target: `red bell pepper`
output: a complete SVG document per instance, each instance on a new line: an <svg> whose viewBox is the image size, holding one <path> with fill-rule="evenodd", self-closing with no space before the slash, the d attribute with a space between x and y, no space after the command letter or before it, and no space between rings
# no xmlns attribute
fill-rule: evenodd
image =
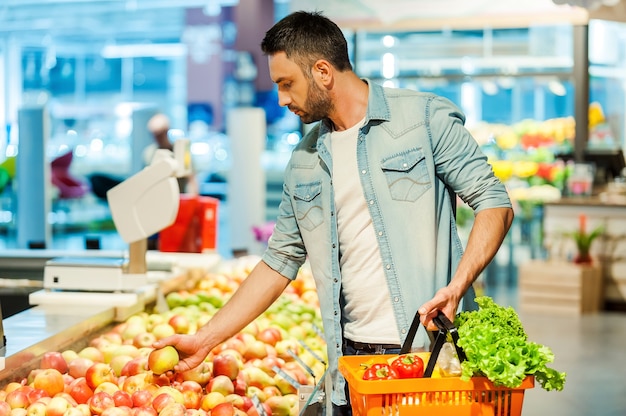
<svg viewBox="0 0 626 416"><path fill-rule="evenodd" d="M395 370L398 374L399 378L419 378L423 376L424 372L424 364L422 358L415 354L405 354L399 356L393 361L391 363L390 367Z"/></svg>
<svg viewBox="0 0 626 416"><path fill-rule="evenodd" d="M363 380L384 380L395 379L399 378L397 371L388 364L384 363L376 363L371 366L367 369L363 375Z"/></svg>

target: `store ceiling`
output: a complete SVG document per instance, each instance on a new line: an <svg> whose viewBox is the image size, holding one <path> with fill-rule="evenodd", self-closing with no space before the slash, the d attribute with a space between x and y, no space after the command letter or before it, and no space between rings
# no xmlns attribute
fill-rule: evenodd
<svg viewBox="0 0 626 416"><path fill-rule="evenodd" d="M185 23L185 8L203 8L208 15L222 6L233 6L240 0L0 0L0 40L14 37L24 44L54 44L59 47L65 45L76 50L76 45L97 48L104 44L150 42L154 43L175 42L180 39ZM506 17L527 18L539 22L541 18L554 19L564 17L563 11L575 4L580 5L595 2L607 8L609 3L624 9L625 0L507 0L471 0L384 0L273 0L277 3L288 4L291 9L319 10L346 26L370 25L387 26L405 22L404 27L423 27L445 24L453 26L467 25L469 21L487 25L494 22L506 25L512 24ZM487 17L484 21L467 17Z"/></svg>
<svg viewBox="0 0 626 416"><path fill-rule="evenodd" d="M186 8L205 8L208 14L215 6L236 4L238 0L1 0L0 5L0 37L17 37L22 43L37 42L44 38L58 44L100 42L118 43L143 41L166 42L179 39L184 26Z"/></svg>

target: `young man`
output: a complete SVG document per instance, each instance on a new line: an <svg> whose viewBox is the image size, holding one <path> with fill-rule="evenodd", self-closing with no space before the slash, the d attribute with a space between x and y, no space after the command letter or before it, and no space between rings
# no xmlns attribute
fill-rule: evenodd
<svg viewBox="0 0 626 416"><path fill-rule="evenodd" d="M284 191L277 222L265 254L231 300L194 336L174 336L155 343L155 347L173 344L182 356L179 371L197 366L214 346L236 333L265 310L279 296L308 258L318 289L333 383L332 401L337 405L346 405L345 381L337 371L337 359L341 354L387 352L398 352L418 307L424 324L428 325L438 309L453 319L459 308L472 308L474 296L471 284L492 259L511 225L513 214L505 187L498 181L473 138L463 126L464 116L450 101L434 95L399 89L386 89L355 75L349 62L346 40L337 25L318 13L296 12L284 18L267 32L261 46L269 61L270 76L278 87L279 104L298 115L305 124L320 121L297 146L286 169ZM455 228L455 192L476 212L465 254ZM428 334L421 330L412 346L425 347Z"/></svg>

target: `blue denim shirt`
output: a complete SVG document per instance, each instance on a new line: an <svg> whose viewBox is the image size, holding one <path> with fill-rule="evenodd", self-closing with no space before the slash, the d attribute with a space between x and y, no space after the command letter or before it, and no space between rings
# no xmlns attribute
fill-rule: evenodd
<svg viewBox="0 0 626 416"><path fill-rule="evenodd" d="M464 127L464 115L447 99L431 94L401 89L387 89L366 80L370 86L366 122L359 132L357 147L358 174L372 219L384 267L400 338L403 342L417 309L450 281L462 255L463 247L457 233L454 212L455 199L451 197L450 188L476 212L488 208L512 206L506 189L495 176L486 158L471 135ZM329 358L329 374L333 379L332 401L336 404L345 404L344 381L337 369L337 361L342 352L342 305L338 239L333 189L330 129L327 122L320 122L308 133L294 150L286 169L283 193L276 225L263 259L272 269L293 280L301 265L308 259L316 282ZM414 341L414 347L427 344L427 333L421 328ZM466 310L473 304L474 293L470 290L460 306Z"/></svg>

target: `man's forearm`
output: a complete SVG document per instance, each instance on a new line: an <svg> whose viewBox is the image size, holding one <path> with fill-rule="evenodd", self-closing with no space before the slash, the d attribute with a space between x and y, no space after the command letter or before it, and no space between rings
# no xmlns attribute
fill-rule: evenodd
<svg viewBox="0 0 626 416"><path fill-rule="evenodd" d="M460 296L462 296L494 257L502 243L512 223L514 214L512 209L508 208L494 208L481 211L476 215L469 237L466 249L456 271L452 281L449 286L452 289Z"/></svg>
<svg viewBox="0 0 626 416"><path fill-rule="evenodd" d="M209 345L214 346L222 342L237 333L267 309L280 295L291 281L273 270L265 263L261 261L257 264L248 277L246 277L230 299L212 318L208 323L197 331Z"/></svg>

